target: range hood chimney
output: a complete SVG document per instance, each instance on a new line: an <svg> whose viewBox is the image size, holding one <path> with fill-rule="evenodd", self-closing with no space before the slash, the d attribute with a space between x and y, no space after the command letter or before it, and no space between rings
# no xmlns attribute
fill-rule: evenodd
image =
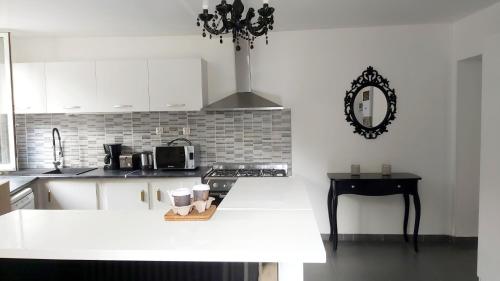
<svg viewBox="0 0 500 281"><path fill-rule="evenodd" d="M241 49L240 51L235 51L235 66L236 86L237 92L206 106L203 110L208 111L232 111L255 110L282 110L283 106L280 105L262 97L251 91L251 77L250 54L250 48L246 41L245 43L240 45Z"/></svg>

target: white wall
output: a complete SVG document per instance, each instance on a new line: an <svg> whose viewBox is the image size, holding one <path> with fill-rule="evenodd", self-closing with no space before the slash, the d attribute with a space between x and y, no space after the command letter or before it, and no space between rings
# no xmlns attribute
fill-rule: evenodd
<svg viewBox="0 0 500 281"><path fill-rule="evenodd" d="M481 281L494 281L499 280L500 273L499 268L500 254L500 175L499 171L500 163L500 151L498 147L500 136L499 125L500 121L500 117L498 108L500 103L500 35L499 35L488 40L484 50L483 61L482 125L481 146L481 164L480 187L479 236L478 263L478 275Z"/></svg>
<svg viewBox="0 0 500 281"><path fill-rule="evenodd" d="M478 229L479 201L480 148L481 122L481 103L482 81L482 59L480 55L469 59L463 60L458 63L457 82L457 99L456 122L458 125L456 129L456 176L455 183L453 217L454 218L453 235L464 237L477 237Z"/></svg>
<svg viewBox="0 0 500 281"><path fill-rule="evenodd" d="M450 108L448 98L451 92L451 28L447 25L418 25L351 29L317 30L271 33L268 47L260 39L252 53L252 71L254 90L292 109L292 151L294 175L302 177L310 184L310 195L321 231L326 234L329 230L326 207L326 197L329 184L325 173L348 171L351 163L360 163L363 171L379 172L382 163L391 163L394 171L413 172L423 177L420 187L423 210L421 224L421 234L449 234L451 230L451 213L452 199L450 187L449 152L448 144L451 137L449 129ZM198 36L183 37L94 38L54 39L14 39L14 60L21 61L61 60L120 57L183 56L200 55L207 59L209 66L209 100L213 101L234 90L234 61L231 44L220 45L216 40L211 42ZM369 65L374 66L390 80L398 95L398 111L396 120L389 127L389 132L374 140L367 140L353 133L344 116L344 96L352 81ZM370 198L344 196L339 205L339 229L341 233L402 233L403 204L401 196Z"/></svg>
<svg viewBox="0 0 500 281"><path fill-rule="evenodd" d="M260 40L253 55L253 85L258 92L269 93L269 97L277 96L285 106L292 108L292 156L295 176L303 177L310 185L310 195L322 233L328 232L328 226L326 198L329 184L326 176L327 172L348 172L351 163L360 163L363 172L379 172L382 163L391 163L394 171L415 173L423 177L420 187L423 205L421 232L427 234L449 234L451 227L451 199L449 181L448 143L451 136L448 129L450 108L448 101L451 91L451 31L447 25L421 25L417 26L407 26L272 33L268 47ZM374 66L389 79L398 96L398 111L396 120L389 127L389 132L374 140L367 140L352 133L353 129L344 119L344 96L352 81L369 65ZM403 208L402 197L369 198L342 196L339 206L339 232L344 233L401 233Z"/></svg>
<svg viewBox="0 0 500 281"><path fill-rule="evenodd" d="M500 3L478 12L454 24L453 28L454 56L454 69L457 69L457 61L461 59L481 55L483 64L482 75L483 75L481 141L479 212L479 224L478 275L481 281L494 281L499 280L500 272L498 268L498 262L500 258L500 223L498 217L500 213L500 189L498 185L499 179L500 155L497 147L499 136L498 129L499 118L498 109L500 87L498 82L500 78ZM455 96L458 91L454 91Z"/></svg>
<svg viewBox="0 0 500 281"><path fill-rule="evenodd" d="M480 55L483 53L485 45L487 39L496 34L500 33L500 2L492 6L475 13L465 18L460 20L453 25L453 46L455 50L454 52L456 60L460 60Z"/></svg>

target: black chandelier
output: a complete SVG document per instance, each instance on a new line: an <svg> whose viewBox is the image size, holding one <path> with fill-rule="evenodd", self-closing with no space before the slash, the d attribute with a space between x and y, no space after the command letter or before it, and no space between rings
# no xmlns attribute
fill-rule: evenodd
<svg viewBox="0 0 500 281"><path fill-rule="evenodd" d="M241 0L234 0L232 5L227 3L226 0L221 0L221 3L217 5L214 14L209 13L207 4L203 4L203 13L199 14L196 25L201 26L200 19L203 23L202 37L206 37L208 31L210 39L214 36L220 36L220 43L223 44L223 35L231 33L233 42L236 46L237 52L241 49L239 42L240 39L248 41L252 50L254 46L253 43L256 37L265 35L266 39L266 44L268 44L268 31L273 30L274 18L274 8L269 6L267 2L269 0L264 0L263 7L257 10L259 15L256 21L252 23L252 19L256 16L254 8L249 8L245 17L243 19L244 6Z"/></svg>

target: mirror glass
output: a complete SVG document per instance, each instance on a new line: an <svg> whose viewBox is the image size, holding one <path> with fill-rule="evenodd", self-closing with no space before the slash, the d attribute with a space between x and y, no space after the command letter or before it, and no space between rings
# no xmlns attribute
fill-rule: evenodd
<svg viewBox="0 0 500 281"><path fill-rule="evenodd" d="M9 35L5 33L0 33L0 170L15 170L16 165L15 156L14 131L14 119L13 114L11 68Z"/></svg>
<svg viewBox="0 0 500 281"><path fill-rule="evenodd" d="M376 127L381 124L385 117L387 113L388 108L388 103L386 98L382 91L377 87L371 86L367 86L360 90L356 96L353 104L354 114L356 118L360 124L367 128L372 128Z"/></svg>

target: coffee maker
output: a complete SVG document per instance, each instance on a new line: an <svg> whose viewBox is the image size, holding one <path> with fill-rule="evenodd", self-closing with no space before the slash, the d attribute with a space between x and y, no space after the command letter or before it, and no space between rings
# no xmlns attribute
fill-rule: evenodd
<svg viewBox="0 0 500 281"><path fill-rule="evenodd" d="M120 157L122 150L122 144L103 144L103 146L106 156L105 154L104 163L106 164L104 168L107 169L116 170L120 169Z"/></svg>

